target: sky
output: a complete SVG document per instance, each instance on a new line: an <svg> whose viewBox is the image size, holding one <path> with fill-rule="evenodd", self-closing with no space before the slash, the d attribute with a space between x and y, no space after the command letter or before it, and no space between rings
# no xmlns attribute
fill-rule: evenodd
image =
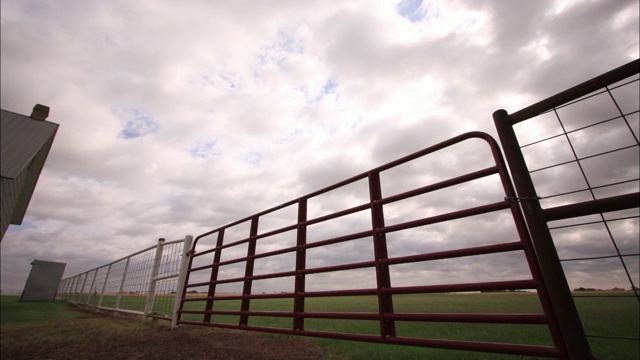
<svg viewBox="0 0 640 360"><path fill-rule="evenodd" d="M482 131L496 137L491 114L500 108L512 112L640 57L638 0L562 1L231 1L69 1L3 0L0 4L1 48L1 109L29 115L36 102L51 107L49 119L60 127L22 225L11 225L1 244L1 292L21 291L34 259L67 263L65 277L90 270L152 245L161 237L171 240L199 234L278 205L468 131ZM391 256L517 239L508 213L500 213L419 229L388 238ZM520 256L396 266L391 276L394 285L529 276ZM477 141L382 176L384 195L396 194L429 182L488 166L487 147ZM388 223L400 223L410 218L503 199L495 178L384 208ZM566 265L570 287L630 287L617 259ZM556 229L559 253L568 258L611 253L613 246L598 226L584 231ZM314 252L307 266L364 261L372 250L366 241ZM598 181L607 182L613 175L638 179L637 146L616 160L591 164ZM310 205L310 218L366 202L367 192L354 184L354 190L325 196ZM360 215L309 231L312 241L370 226L370 218ZM621 252L638 254L638 218L612 224ZM308 290L329 282L343 288L370 285L371 277L360 272L334 279L312 278ZM543 190L574 184L575 179L542 172L533 174ZM534 164L546 150L558 162L565 154L549 143L524 149ZM550 124L528 124L523 136L552 132ZM262 272L287 268L291 258L260 264ZM638 284L638 256L627 258L634 283ZM626 101L637 109L637 81ZM623 135L613 130L600 132L616 143ZM273 224L287 223L285 211L273 216ZM639 124L637 112L630 125L637 138Z"/></svg>

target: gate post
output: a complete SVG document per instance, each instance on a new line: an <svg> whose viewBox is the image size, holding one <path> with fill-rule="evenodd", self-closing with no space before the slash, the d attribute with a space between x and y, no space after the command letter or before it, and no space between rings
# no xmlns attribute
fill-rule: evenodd
<svg viewBox="0 0 640 360"><path fill-rule="evenodd" d="M144 311L143 312L145 319L149 317L147 314L153 315L153 307L155 298L156 278L158 276L162 258L163 247L165 240L164 238L160 238L156 247L156 250L149 281L149 286L146 299Z"/></svg>
<svg viewBox="0 0 640 360"><path fill-rule="evenodd" d="M549 230L532 180L508 114L505 110L498 110L493 113L494 121L509 167L535 251L535 255L543 278L552 308L551 321L556 321L564 347L561 351L566 353L567 359L594 359L578 313L551 235Z"/></svg>
<svg viewBox="0 0 640 360"><path fill-rule="evenodd" d="M175 291L174 307L171 325L171 329L177 327L177 321L179 316L178 312L180 308L181 300L181 296L185 284L186 274L188 267L191 248L192 246L193 236L187 235L185 238L183 246L181 264L180 266L178 279Z"/></svg>

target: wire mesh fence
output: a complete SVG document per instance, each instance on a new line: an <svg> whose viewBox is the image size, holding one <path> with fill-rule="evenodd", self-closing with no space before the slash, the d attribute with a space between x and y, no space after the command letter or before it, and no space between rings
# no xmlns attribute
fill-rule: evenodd
<svg viewBox="0 0 640 360"><path fill-rule="evenodd" d="M634 79L622 81L555 108L537 117L538 126L525 123L515 128L518 137L527 141L521 148L526 159L543 208L559 206L571 203L600 199L638 191L640 178L638 168L639 160L638 141L638 75ZM602 278L613 288L629 290L638 298L638 258L640 254L638 246L638 222L639 216L637 208L623 211L550 222L549 227L553 234L565 272L573 289L598 288L587 283ZM592 264L590 268L596 269L598 264L619 263L619 268L611 267L611 271L593 273L587 276L578 274L586 269L585 265ZM592 244L590 239L583 235L587 232L603 240ZM576 240L577 232L581 232L580 241ZM536 135L543 135L542 139L534 139ZM545 123L544 127L539 126L540 122ZM539 131L531 131L532 127Z"/></svg>
<svg viewBox="0 0 640 360"><path fill-rule="evenodd" d="M530 231L540 233L547 230L578 311L599 304L604 307L613 303L624 311L619 318L610 320L619 323L615 332L605 332L593 325L593 320L585 316L579 316L590 344L603 341L615 342L615 346L637 346L640 336L637 329L637 320L640 309L639 281L640 273L640 246L639 239L640 216L638 191L640 187L640 83L637 60L510 115L502 110L495 113L494 117L513 176L525 213L541 222L535 224L528 219ZM544 251L538 257L550 255ZM512 147L504 144L512 141ZM513 130L505 129L508 124Z"/></svg>
<svg viewBox="0 0 640 360"><path fill-rule="evenodd" d="M185 268L188 257L187 253L191 247L191 235L183 239L167 242L163 239L159 240L157 245L152 246L110 263L77 275L63 279L58 291L58 297L79 304L98 308L143 314L147 316L172 318L175 305L175 295L181 287L180 282L180 274Z"/></svg>

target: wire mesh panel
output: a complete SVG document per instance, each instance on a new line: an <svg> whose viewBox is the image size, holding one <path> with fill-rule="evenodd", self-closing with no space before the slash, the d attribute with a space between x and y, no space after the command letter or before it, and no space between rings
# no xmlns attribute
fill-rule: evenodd
<svg viewBox="0 0 640 360"><path fill-rule="evenodd" d="M126 275L121 289L119 300L118 309L135 311L139 312L143 312L145 307L146 297L152 271L155 251L155 247L128 258L128 265Z"/></svg>
<svg viewBox="0 0 640 360"><path fill-rule="evenodd" d="M494 115L505 153L524 209L539 257L548 257L550 252L555 251L579 312L595 306L603 308L611 306L625 310L611 321L617 325L604 329L587 316L580 316L590 343L615 341L617 346L637 350L640 332L637 321L640 311L639 281L640 267L639 223L640 155L640 99L639 64L637 60L513 114L499 111ZM543 248L548 233L555 249Z"/></svg>
<svg viewBox="0 0 640 360"><path fill-rule="evenodd" d="M190 246L191 240L189 236L183 240L165 242L163 238L156 246L150 247L108 264L75 276L63 279L59 288L58 297L79 304L100 308L144 314L148 316L171 318L174 311L175 295L179 285L178 279L181 266L185 261L185 247Z"/></svg>
<svg viewBox="0 0 640 360"><path fill-rule="evenodd" d="M559 332L518 205L504 199L515 196L497 144L487 133L464 134L279 206L211 231L196 238L181 302L178 323L394 344L551 357L565 357L564 340ZM495 307L496 294L523 294L528 304L506 313ZM515 340L512 336L516 333L536 334ZM451 305L443 308L436 303Z"/></svg>
<svg viewBox="0 0 640 360"><path fill-rule="evenodd" d="M174 243L164 244L161 259L156 277L156 281L154 289L155 296L153 297L153 301L149 306L150 312L157 316L170 317L173 315L176 293L179 291L178 286L178 277L175 275L179 274L183 256L183 244L175 242Z"/></svg>

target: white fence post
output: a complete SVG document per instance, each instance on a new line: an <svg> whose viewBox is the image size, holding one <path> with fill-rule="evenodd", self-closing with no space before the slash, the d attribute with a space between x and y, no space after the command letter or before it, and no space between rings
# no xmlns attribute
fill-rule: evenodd
<svg viewBox="0 0 640 360"><path fill-rule="evenodd" d="M98 301L97 307L101 307L104 296L104 293L106 288L110 273L112 265L112 264L113 263L109 264L106 275L104 281L100 296L99 303Z"/></svg>
<svg viewBox="0 0 640 360"><path fill-rule="evenodd" d="M70 291L72 279L71 278L67 278L65 284L62 295L63 300L64 299L68 299Z"/></svg>
<svg viewBox="0 0 640 360"><path fill-rule="evenodd" d="M178 279L175 292L174 308L173 313L172 319L171 328L177 327L178 312L180 305L183 289L185 284L186 274L188 267L193 238L191 235L187 235L184 242L183 247L182 256Z"/></svg>
<svg viewBox="0 0 640 360"><path fill-rule="evenodd" d="M156 278L158 276L162 258L163 247L165 240L164 238L160 238L156 247L156 251L149 282L149 287L147 292L146 305L144 311L145 318L147 318L147 315L153 315L153 307L155 298Z"/></svg>
<svg viewBox="0 0 640 360"><path fill-rule="evenodd" d="M71 280L70 286L68 294L68 299L69 301L73 301L74 291L75 293L76 280L77 276L74 276Z"/></svg>
<svg viewBox="0 0 640 360"><path fill-rule="evenodd" d="M67 279L63 279L60 284L59 289L56 295L57 298L63 298L64 294L64 289L66 285Z"/></svg>
<svg viewBox="0 0 640 360"><path fill-rule="evenodd" d="M121 301L121 296L123 291L127 273L128 270L130 257L127 257L127 258L124 271L122 276L119 290L117 296L115 305L114 309L119 309L120 299Z"/></svg>
<svg viewBox="0 0 640 360"><path fill-rule="evenodd" d="M89 290L88 297L86 301L87 306L88 305L90 304L90 300L93 294L93 289L95 284L96 276L97 278L98 269L96 269L95 271L94 269L94 274Z"/></svg>
<svg viewBox="0 0 640 360"><path fill-rule="evenodd" d="M82 298L84 293L84 288L86 284L87 276L88 278L88 273L86 273L85 272L84 277L80 291L79 300L78 298L77 302L80 303L82 302Z"/></svg>
<svg viewBox="0 0 640 360"><path fill-rule="evenodd" d="M159 240L157 244L144 249L118 260L86 272L61 280L59 295L73 303L80 303L95 307L97 311L102 308L123 312L139 314L146 318L152 318L159 314L168 319L180 306L180 297L172 304L170 294L175 294L183 290L193 236L187 235L184 239L166 242L163 238ZM110 302L105 306L105 298L115 297L115 303ZM163 293L170 292L167 296L159 297L157 293ZM98 279L98 273L106 270L106 275L102 274ZM103 281L99 295L97 287ZM150 261L149 256L153 256L154 261ZM88 294L87 299L83 299L84 294ZM173 279L166 283L160 281ZM93 271L92 279L88 278ZM138 296L146 292L144 297ZM182 242L183 248L179 247ZM135 295L130 297L130 293Z"/></svg>

